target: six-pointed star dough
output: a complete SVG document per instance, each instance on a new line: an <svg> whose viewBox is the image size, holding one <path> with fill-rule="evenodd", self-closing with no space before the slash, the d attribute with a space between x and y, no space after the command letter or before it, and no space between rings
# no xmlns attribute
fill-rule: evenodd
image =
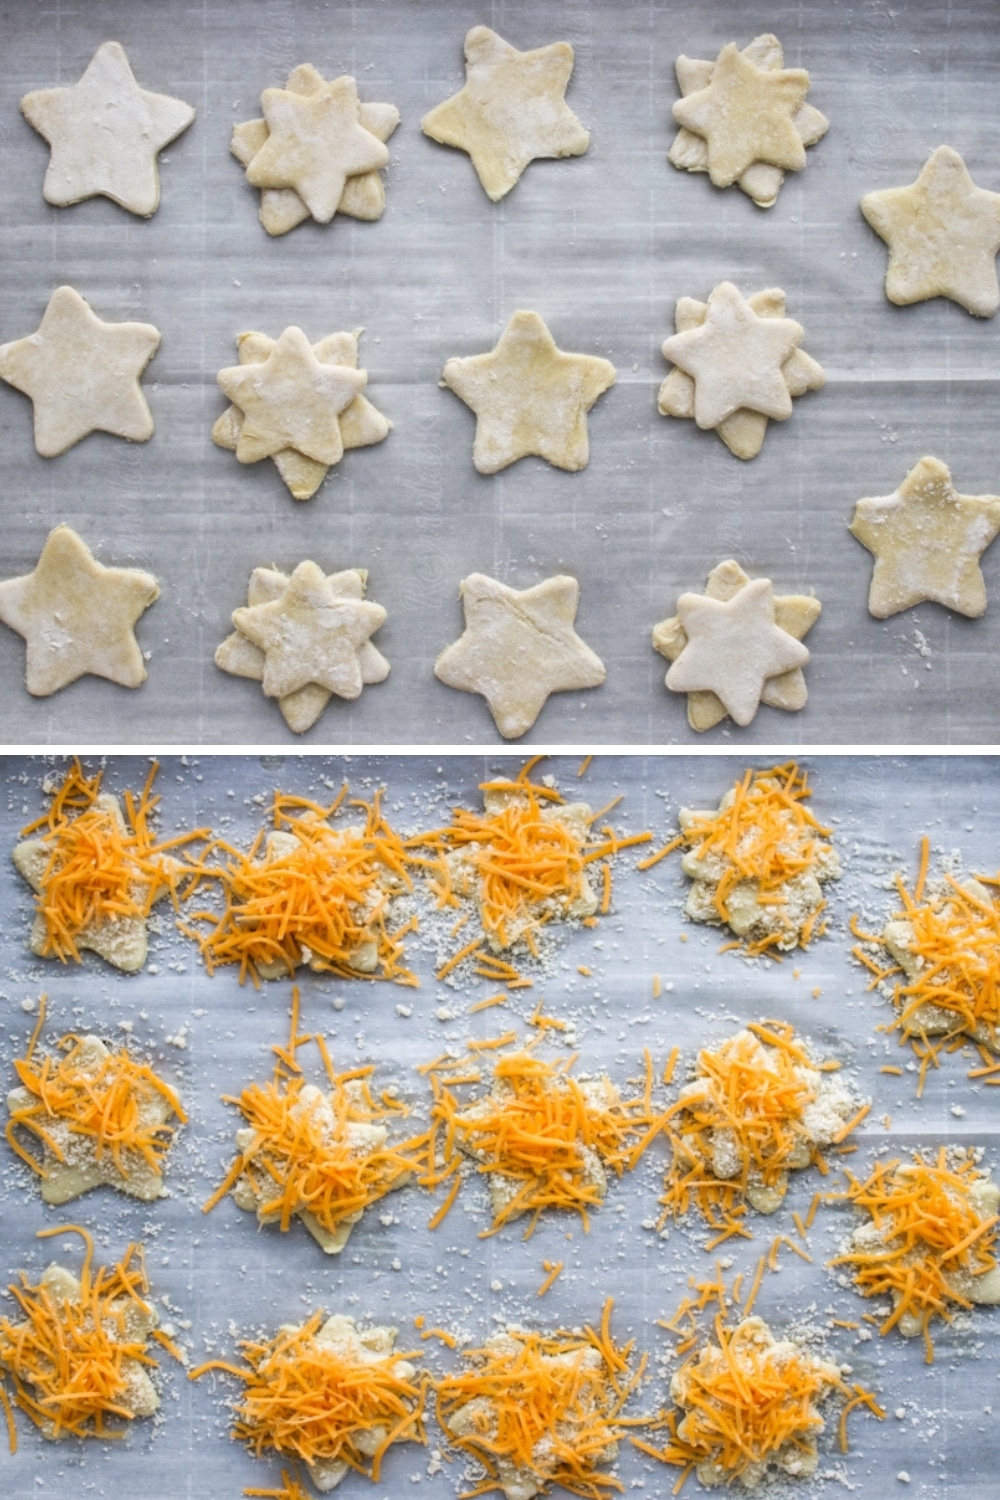
<svg viewBox="0 0 1000 1500"><path fill-rule="evenodd" d="M311 216L308 208L294 188L264 188L261 193L260 222L269 234L278 236L288 232ZM348 177L336 211L366 221L373 221L381 217L385 204L384 188L377 170ZM246 169L268 139L269 131L266 119L257 119L235 125L230 144L231 151ZM399 124L399 112L393 105L359 102L358 124L385 143ZM310 63L294 68L286 83L286 89L301 94L313 93L324 86L326 80Z"/></svg>
<svg viewBox="0 0 1000 1500"><path fill-rule="evenodd" d="M263 650L237 629L221 643L215 654L215 661L221 670L262 683L266 656ZM319 719L332 695L327 688L310 683L278 699L280 710L294 733L304 733ZM252 572L248 587L248 604L249 608L281 599L289 583L287 575L275 569L259 567ZM363 685L382 682L389 674L389 663L370 641L366 641L357 649ZM367 581L367 570L349 569L340 573L328 575L327 582L332 592L347 599L363 599Z"/></svg>
<svg viewBox="0 0 1000 1500"><path fill-rule="evenodd" d="M447 360L441 382L450 388L477 414L477 424L472 460L480 473L495 473L528 454L538 455L555 466L575 472L585 467L590 457L586 414L599 396L615 382L616 370L609 361L593 356L566 353L558 349L544 321L536 312L516 311L494 349L486 354Z"/></svg>
<svg viewBox="0 0 1000 1500"><path fill-rule="evenodd" d="M766 681L808 663L810 653L800 642L776 624L774 598L770 579L759 579L745 585L726 602L690 592L679 597L676 612L688 642L667 673L666 685L676 692L711 691L721 700L731 718L742 727L750 722L757 711Z"/></svg>
<svg viewBox="0 0 1000 1500"><path fill-rule="evenodd" d="M722 49L715 63L707 86L676 101L671 112L680 125L705 139L707 150L707 169L714 186L728 187L757 161L784 169L799 170L805 165L805 147L795 121L809 87L809 75L804 69L760 68L731 42Z"/></svg>
<svg viewBox="0 0 1000 1500"><path fill-rule="evenodd" d="M284 330L265 360L218 371L217 384L244 415L235 452L240 463L253 463L291 448L325 466L337 463L343 455L343 442L338 417L366 385L366 374L348 366L320 362L302 329L292 326Z"/></svg>
<svg viewBox="0 0 1000 1500"><path fill-rule="evenodd" d="M891 249L885 283L886 297L896 305L907 305L938 296L948 297L979 317L993 316L1000 305L1000 292L995 263L1000 244L1000 195L976 187L960 154L943 144L930 155L914 184L870 193L861 200L862 215Z"/></svg>
<svg viewBox="0 0 1000 1500"><path fill-rule="evenodd" d="M341 697L352 700L360 695L365 680L358 652L388 616L383 606L349 597L337 588L336 575L329 580L314 562L304 561L297 566L281 595L269 602L235 610L232 617L236 629L264 652L263 689L266 696L284 698L309 684L316 684Z"/></svg>
<svg viewBox="0 0 1000 1500"><path fill-rule="evenodd" d="M784 180L784 169L765 160L752 161L736 178L737 184L759 207L767 208L774 205ZM670 149L668 159L677 169L708 173L709 152L707 139L681 125ZM694 59L682 55L677 58L675 67L681 94L686 97L707 89L712 80L716 65L715 61ZM742 57L762 70L772 72L783 69L783 54L780 42L771 34L763 34L753 39L742 51ZM792 124L804 147L814 144L828 131L829 123L824 115L808 103L802 103L792 116Z"/></svg>
<svg viewBox="0 0 1000 1500"><path fill-rule="evenodd" d="M360 124L356 81L345 74L304 94L293 89L266 88L260 97L269 135L246 169L247 181L258 188L293 188L318 223L328 223L334 216L349 178L386 166L390 157L384 142Z"/></svg>
<svg viewBox="0 0 1000 1500"><path fill-rule="evenodd" d="M465 40L466 82L461 90L428 113L421 122L422 131L436 141L467 151L487 195L495 202L511 190L529 163L535 159L577 156L588 150L589 134L563 100L575 59L570 43L559 42L521 53L484 25L469 30Z"/></svg>
<svg viewBox="0 0 1000 1500"><path fill-rule="evenodd" d="M518 738L531 728L551 693L599 686L606 679L604 665L573 629L579 598L579 585L574 578L558 575L521 592L485 575L472 573L459 586L467 622L463 636L440 654L435 665L435 676L451 687L484 695L499 730L505 738Z"/></svg>
<svg viewBox="0 0 1000 1500"><path fill-rule="evenodd" d="M123 47L111 40L100 46L76 86L44 89L24 95L19 104L26 119L50 143L51 155L43 186L43 196L51 205L64 207L96 195L104 195L136 215L149 217L159 204L158 153L192 124L196 110L182 101L138 88Z"/></svg>
<svg viewBox="0 0 1000 1500"><path fill-rule="evenodd" d="M792 412L792 397L782 368L803 337L804 329L794 320L783 317L760 317L732 283L723 282L710 293L704 322L668 338L661 347L665 357L694 379L694 418L701 429L713 429L738 410L747 409L777 420L785 420Z"/></svg>
<svg viewBox="0 0 1000 1500"><path fill-rule="evenodd" d="M983 615L987 602L985 585L978 559L1000 531L1000 497L960 495L955 491L948 466L933 457L925 457L913 468L893 495L859 499L849 531L876 557L868 602L871 615L882 619L928 599L973 618Z"/></svg>
<svg viewBox="0 0 1000 1500"><path fill-rule="evenodd" d="M812 596L787 595L774 597L775 624L800 642L821 614L821 602ZM789 711L801 710L807 700L807 690L802 667L795 667L765 681L760 697L761 703ZM705 593L707 597L724 602L730 599L750 583L749 577L735 560L726 560L715 567L708 576ZM726 707L713 691L693 690L688 693L688 722L695 731L702 732L712 728L726 716ZM672 662L680 656L687 643L687 637L678 617L674 616L659 623L653 629L653 645L658 652Z"/></svg>
<svg viewBox="0 0 1000 1500"><path fill-rule="evenodd" d="M147 678L145 663L132 629L138 619L160 593L155 577L135 568L106 567L97 561L81 538L65 524L50 532L33 573L0 582L0 620L27 640L26 681L29 693L45 697L86 674L104 677L125 687L137 688Z"/></svg>
<svg viewBox="0 0 1000 1500"><path fill-rule="evenodd" d="M153 419L139 385L139 378L160 343L160 334L153 325L130 322L111 324L101 321L73 288L64 285L54 290L36 333L0 346L0 378L30 397L34 410L34 442L42 457L56 457L96 430L138 442L149 440L154 430Z"/></svg>

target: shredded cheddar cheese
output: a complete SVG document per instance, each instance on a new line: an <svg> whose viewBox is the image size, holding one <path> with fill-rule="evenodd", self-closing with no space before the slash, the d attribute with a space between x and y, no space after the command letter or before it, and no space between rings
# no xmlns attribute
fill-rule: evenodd
<svg viewBox="0 0 1000 1500"><path fill-rule="evenodd" d="M624 1487L606 1468L615 1458L623 1428L630 1424L621 1412L645 1371L645 1357L631 1370L632 1340L619 1347L610 1333L611 1301L606 1302L599 1331L588 1326L582 1332L541 1334L512 1326L489 1339L484 1346L462 1351L471 1368L435 1381L438 1416L450 1443L479 1460L489 1476L467 1494L475 1495L498 1489L517 1500L521 1500L555 1484L588 1500L599 1500Z"/></svg>
<svg viewBox="0 0 1000 1500"><path fill-rule="evenodd" d="M662 1202L665 1216L681 1217L695 1204L717 1235L708 1248L735 1234L748 1235L741 1221L748 1203L760 1212L774 1212L785 1195L789 1171L803 1168L820 1159L820 1147L842 1141L866 1113L835 1074L822 1072L787 1023L769 1022L749 1026L715 1049L703 1049L698 1053L695 1081L685 1087L664 1116L664 1127L673 1152Z"/></svg>
<svg viewBox="0 0 1000 1500"><path fill-rule="evenodd" d="M923 1335L928 1364L934 1356L928 1329L935 1316L950 1322L955 1308L968 1309L977 1303L1000 1303L1000 1269L996 1256L999 1189L976 1165L974 1153L941 1147L934 1160L916 1151L909 1162L896 1159L877 1164L869 1178L861 1182L848 1171L849 1190L837 1196L868 1212L869 1220L854 1233L850 1249L829 1264L850 1266L856 1286L864 1296L890 1295L893 1310L880 1324L881 1335L897 1326L905 1336Z"/></svg>
<svg viewBox="0 0 1000 1500"><path fill-rule="evenodd" d="M0 1376L7 1375L13 1386L13 1401L48 1438L95 1437L104 1440L123 1437L125 1428L119 1424L153 1412L159 1403L146 1371L158 1363L147 1351L147 1342L156 1314L144 1298L149 1289L139 1247L130 1244L118 1266L92 1268L94 1246L89 1232L73 1224L39 1232L41 1238L75 1231L85 1240L86 1254L79 1280L57 1265L50 1266L35 1285L25 1275L8 1289L24 1317L19 1323L0 1317ZM11 1452L16 1449L16 1433L10 1421Z"/></svg>
<svg viewBox="0 0 1000 1500"><path fill-rule="evenodd" d="M269 1340L241 1342L245 1366L212 1359L189 1373L195 1380L211 1369L225 1372L243 1382L243 1392L234 1406L233 1437L246 1443L258 1458L269 1452L307 1464L317 1485L328 1490L351 1469L377 1481L385 1455L394 1444L406 1441L425 1442L423 1415L425 1389L411 1361L420 1356L394 1352L395 1329L379 1328L359 1331L351 1318L336 1316L326 1319L319 1310L299 1327L284 1327Z"/></svg>

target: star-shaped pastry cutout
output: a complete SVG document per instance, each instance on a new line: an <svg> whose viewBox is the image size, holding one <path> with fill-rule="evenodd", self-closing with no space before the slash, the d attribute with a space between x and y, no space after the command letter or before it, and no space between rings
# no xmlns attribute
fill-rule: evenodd
<svg viewBox="0 0 1000 1500"><path fill-rule="evenodd" d="M562 470L579 471L589 462L589 445L586 414L599 396L615 382L616 372L611 362L598 357L564 352L558 349L547 326L536 312L516 311L494 349L486 354L447 360L441 380L477 414L477 425L472 458L479 473L494 473L527 455L538 455Z"/></svg>
<svg viewBox="0 0 1000 1500"><path fill-rule="evenodd" d="M34 406L34 438L37 451L43 457L56 457L96 430L137 442L148 441L154 430L153 419L139 385L139 378L158 347L161 335L153 325L130 322L112 324L101 321L73 288L63 285L53 292L38 329L33 334L0 346L0 378L29 396Z"/></svg>
<svg viewBox="0 0 1000 1500"><path fill-rule="evenodd" d="M978 559L1000 531L1000 497L957 494L947 465L932 457L925 457L913 468L893 495L859 499L849 530L876 558L869 595L869 611L882 619L927 600L941 604L971 618L982 616L987 606L986 589Z"/></svg>
<svg viewBox="0 0 1000 1500"><path fill-rule="evenodd" d="M1000 305L996 258L1000 245L1000 194L977 188L960 154L943 144L931 154L914 184L867 194L861 201L862 214L889 247L890 253L885 283L886 297L896 305L907 305L939 296L950 298L978 317L992 317Z"/></svg>
<svg viewBox="0 0 1000 1500"><path fill-rule="evenodd" d="M237 629L219 645L215 655L216 665L230 674L264 682L265 652ZM330 689L310 683L278 699L279 707L290 729L296 733L304 733L316 723L331 699ZM254 570L248 583L248 608L281 600L289 584L288 576L276 569L260 567ZM363 685L382 682L389 674L389 663L369 639L359 646L357 654ZM349 569L329 576L326 581L332 594L348 600L363 600L367 581L366 570Z"/></svg>
<svg viewBox="0 0 1000 1500"><path fill-rule="evenodd" d="M44 199L60 208L100 194L106 196L128 211L147 218L159 207L158 153L192 124L196 109L177 99L139 88L121 44L110 40L99 47L79 82L73 86L37 90L22 97L19 107L27 120L50 143L51 155L43 186Z"/></svg>
<svg viewBox="0 0 1000 1500"><path fill-rule="evenodd" d="M345 595L334 578L327 578L315 563L306 560L297 566L279 597L267 602L235 610L232 619L239 632L264 652L262 684L265 695L282 699L313 683L344 699L358 698L365 682L359 650L388 617L382 606Z"/></svg>
<svg viewBox="0 0 1000 1500"><path fill-rule="evenodd" d="M338 417L366 385L366 374L350 367L321 362L301 329L293 326L285 329L264 360L218 371L217 383L244 416L235 451L238 461L249 464L291 448L326 467L338 463L344 450Z"/></svg>
<svg viewBox="0 0 1000 1500"><path fill-rule="evenodd" d="M676 60L676 74L683 98L673 109L677 120L692 106L697 110L699 126L680 125L668 157L674 167L692 172L710 172L709 137L701 129L711 129L711 117L706 121L705 108L718 63L681 56ZM734 63L728 55L721 76L734 75L752 67L750 96L768 88L756 75L783 74L783 53L778 39L769 33L757 37L737 55L743 63ZM784 168L766 155L751 159L732 180L760 207L769 208L776 200L784 179ZM756 134L759 124L748 98L738 89L717 104L723 114L728 113L730 146L735 135L742 156L752 149L767 150L767 141ZM788 117L784 114L785 94L779 119L783 144L791 148L787 156L796 152L786 131L787 119L803 148L816 143L828 131L827 117L808 103L801 102ZM739 129L741 112L745 129ZM715 163L717 174L719 163L717 153ZM720 138L716 134L716 153Z"/></svg>
<svg viewBox="0 0 1000 1500"><path fill-rule="evenodd" d="M485 575L472 573L459 586L467 624L463 636L440 654L435 665L435 675L448 686L484 695L502 737L518 738L531 728L551 693L599 686L607 676L602 662L573 629L579 601L579 584L571 577L558 575L521 592Z"/></svg>
<svg viewBox="0 0 1000 1500"><path fill-rule="evenodd" d="M155 577L138 569L105 566L97 561L81 538L67 526L61 524L49 534L33 573L0 582L0 620L27 640L26 681L29 693L45 697L89 673L131 688L138 687L147 678L145 663L133 631L134 624L160 593Z"/></svg>
<svg viewBox="0 0 1000 1500"><path fill-rule="evenodd" d="M677 601L677 617L688 641L667 672L666 685L675 692L713 692L734 722L743 727L751 722L761 701L765 683L809 662L809 651L787 631L777 625L771 580L760 579L747 583L726 601L686 592Z"/></svg>
<svg viewBox="0 0 1000 1500"><path fill-rule="evenodd" d="M302 93L295 89L266 88L260 98L269 135L246 167L247 182L258 188L293 189L317 222L327 224L338 209L348 178L384 167L390 158L385 144L360 123L356 80L345 75Z"/></svg>
<svg viewBox="0 0 1000 1500"><path fill-rule="evenodd" d="M360 393L337 416L343 450L369 445L382 441L388 434L392 424ZM289 447L270 455L282 478L296 500L310 499L326 477L328 465ZM359 330L330 335L311 346L313 354L320 363L357 369ZM238 450L244 426L243 412L233 404L218 419L212 428L212 436L217 445L234 452ZM276 341L261 333L249 332L237 337L239 365L258 365L264 362L275 349Z"/></svg>
<svg viewBox="0 0 1000 1500"><path fill-rule="evenodd" d="M385 208L385 191L377 169L347 177L336 212L367 221L377 220ZM261 192L260 222L269 234L278 236L288 232L311 216L309 208L293 187L265 188ZM246 169L269 139L269 126L264 118L235 125L230 145L232 153ZM358 124L384 144L399 124L399 111L391 104L358 102ZM312 94L326 86L323 77L312 65L305 64L294 68L287 80L286 89L293 93Z"/></svg>
<svg viewBox="0 0 1000 1500"><path fill-rule="evenodd" d="M774 596L774 619L777 626L800 642L821 613L821 604L815 597L800 595ZM789 711L798 711L807 702L807 690L802 667L794 667L766 680L760 694L760 703ZM688 694L688 721L692 729L702 732L712 728L726 716L727 709L716 693L710 690L690 690ZM729 600L750 583L749 577L734 559L719 564L708 576L705 593L707 597L723 602ZM673 663L686 647L688 639L679 617L675 616L658 623L653 629L653 645L658 652Z"/></svg>
<svg viewBox="0 0 1000 1500"><path fill-rule="evenodd" d="M574 64L574 51L568 42L559 42L526 52L519 52L486 26L475 26L465 38L466 83L460 91L427 114L420 123L424 133L440 143L467 151L487 195L495 201L509 193L527 166L534 159L579 156L587 150L590 136L563 99Z"/></svg>
<svg viewBox="0 0 1000 1500"><path fill-rule="evenodd" d="M777 288L743 297L731 283L721 283L705 303L685 297L678 300L675 313L677 332L663 343L662 353L676 364L659 389L658 405L661 415L695 419L699 426L713 427L735 457L753 459L762 447L770 415L790 413L792 399L825 384L823 368L797 345L802 335L801 325L786 317L785 293Z"/></svg>

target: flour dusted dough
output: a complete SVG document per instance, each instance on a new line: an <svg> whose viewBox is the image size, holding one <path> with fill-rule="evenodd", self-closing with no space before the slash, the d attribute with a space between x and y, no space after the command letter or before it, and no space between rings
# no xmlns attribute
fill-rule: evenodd
<svg viewBox="0 0 1000 1500"><path fill-rule="evenodd" d="M95 315L82 297L70 286L62 286L53 291L39 328L31 335L0 346L0 377L30 397L34 408L34 435L37 452L44 457L56 457L96 430L137 442L149 440L154 430L153 419L139 385L140 376L158 348L161 334L152 325L134 322L105 323Z"/></svg>
<svg viewBox="0 0 1000 1500"><path fill-rule="evenodd" d="M516 739L531 729L550 693L599 686L606 678L604 665L573 629L580 596L577 580L560 574L521 592L485 575L472 573L459 586L467 621L464 635L440 654L435 665L435 675L448 686L484 695L502 736Z"/></svg>
<svg viewBox="0 0 1000 1500"><path fill-rule="evenodd" d="M974 619L985 612L988 596L978 559L1000 531L1000 496L964 496L956 493L948 466L933 457L922 458L892 495L859 499L849 531L876 557L868 601L871 615L882 619L927 600L936 602Z"/></svg>
<svg viewBox="0 0 1000 1500"><path fill-rule="evenodd" d="M569 43L559 42L526 52L518 51L484 25L469 30L465 40L467 82L461 91L428 113L421 122L423 132L438 142L467 151L488 197L496 201L511 190L530 161L540 158L559 158L583 154L589 145L589 134L563 100L573 67L574 53Z"/></svg>

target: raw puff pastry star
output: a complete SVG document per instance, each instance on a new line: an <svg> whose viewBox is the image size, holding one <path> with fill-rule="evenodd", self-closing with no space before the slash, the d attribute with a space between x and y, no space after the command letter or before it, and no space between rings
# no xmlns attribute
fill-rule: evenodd
<svg viewBox="0 0 1000 1500"><path fill-rule="evenodd" d="M219 645L215 655L216 665L230 674L263 682L266 656L263 649L237 629ZM279 707L289 727L296 733L304 733L320 718L332 695L330 688L313 683L308 684L278 698ZM275 569L259 567L250 576L247 604L250 609L279 600L283 597L290 581L287 575ZM363 600L368 577L366 570L350 569L327 577L326 582L332 596L346 600ZM366 685L382 682L389 674L389 663L369 640L364 640L357 649L362 682Z"/></svg>
<svg viewBox="0 0 1000 1500"><path fill-rule="evenodd" d="M812 596L773 596L774 625L800 643L821 613L821 603ZM789 711L801 710L807 700L807 690L801 664L764 679L760 689L759 702ZM679 689L688 693L688 721L692 729L703 732L717 725L729 711L717 692L710 689ZM708 576L704 597L725 604L751 583L750 578L733 559L719 564ZM688 643L688 636L678 615L658 623L653 630L653 647L672 663L678 660Z"/></svg>
<svg viewBox="0 0 1000 1500"><path fill-rule="evenodd" d="M676 333L664 342L661 353L676 366L661 384L657 406L663 416L694 419L701 429L713 428L736 458L753 459L762 447L769 418L784 420L791 414L793 398L825 385L825 375L818 363L798 347L804 329L785 315L785 293L777 288L744 297L732 283L724 282L714 289L706 304L687 297L678 300L675 311Z"/></svg>
<svg viewBox="0 0 1000 1500"><path fill-rule="evenodd" d="M345 450L383 441L392 425L360 392L367 380L367 372L357 370L359 330L330 335L310 347L301 329L287 328L278 341L255 331L237 337L239 365L219 372L218 383L234 401L213 426L212 437L218 446L234 451L241 462L253 462L270 455L295 500L310 499ZM342 387L337 376L321 396L310 386L313 363L349 372ZM276 358L279 377L283 370L293 383L286 387L280 378L257 390L254 372L241 367L266 365L273 370ZM245 392L255 408L258 435L266 423L267 440L263 443L246 430L246 417L238 402L238 392ZM321 428L329 446L320 455L314 441ZM298 443L310 444L312 452L303 452ZM276 431L279 441L288 446L272 446ZM346 405L333 409L346 394Z"/></svg>
<svg viewBox="0 0 1000 1500"><path fill-rule="evenodd" d="M778 623L777 604L770 579L749 580L736 563L729 561L712 570L704 596L686 592L677 600L677 615L654 627L653 646L673 662L665 678L668 689L689 694L689 721L693 729L708 729L721 719L720 707L742 728L752 721L770 683L774 684L767 699L772 705L794 710L803 707L807 693L799 670L809 661L809 651L799 642L819 614L819 605L801 596L788 596L783 600L782 618L792 629Z"/></svg>
<svg viewBox="0 0 1000 1500"><path fill-rule="evenodd" d="M560 351L540 315L529 311L516 311L493 350L485 354L447 360L441 383L453 390L477 415L477 424L472 459L479 473L495 473L528 454L540 456L556 467L576 472L585 467L590 459L586 412L616 380L615 366L603 358Z"/></svg>
<svg viewBox="0 0 1000 1500"><path fill-rule="evenodd" d="M588 149L589 135L563 99L575 63L573 48L565 41L521 53L484 25L470 29L465 39L466 83L462 89L426 115L421 122L422 131L436 141L468 152L485 191L494 202L508 194L532 160L582 155Z"/></svg>
<svg viewBox="0 0 1000 1500"><path fill-rule="evenodd" d="M579 584L571 576L554 576L531 588L519 591L485 575L472 573L459 586L467 623L463 636L440 654L435 665L435 675L449 687L484 695L502 736L517 739L531 728L551 693L593 687L605 682L605 666L573 629L579 601Z"/></svg>
<svg viewBox="0 0 1000 1500"><path fill-rule="evenodd" d="M144 659L133 632L134 624L161 592L154 576L134 568L107 567L97 561L81 538L69 527L61 524L49 534L33 573L0 582L0 620L27 640L26 682L29 693L44 697L88 674L104 677L125 687L138 688L147 677Z"/></svg>
<svg viewBox="0 0 1000 1500"><path fill-rule="evenodd" d="M955 490L948 467L933 457L925 457L913 468L893 495L859 499L849 531L876 557L868 601L871 615L882 619L927 600L936 602L974 619L985 612L988 597L978 559L1000 531L1000 497L959 495Z"/></svg>
<svg viewBox="0 0 1000 1500"><path fill-rule="evenodd" d="M140 376L158 348L161 333L152 325L134 322L105 323L94 314L84 299L70 286L62 286L53 291L38 329L33 334L0 346L0 378L30 397L34 410L34 442L40 456L57 457L96 430L137 442L145 442L153 435L154 421L139 385Z"/></svg>
<svg viewBox="0 0 1000 1500"><path fill-rule="evenodd" d="M93 196L104 195L134 214L148 218L157 210L160 193L157 165L158 153L192 124L196 110L181 100L139 89L122 46L111 40L100 46L76 86L37 90L21 98L20 108L27 121L50 143L51 155L43 186L43 198L53 206L64 207Z"/></svg>
<svg viewBox="0 0 1000 1500"><path fill-rule="evenodd" d="M354 81L345 77L328 83L313 65L306 64L295 68L287 79L286 90L267 90L267 95L297 95L322 99L338 88L344 99L342 117L348 125L354 124L383 146L383 153L352 131L356 141L368 149L372 166L347 174L335 211L367 222L379 219L385 207L385 195L376 158L381 153L388 160L384 145L399 124L399 112L393 105L359 102ZM278 176L297 177L304 146L286 135L262 157L270 135L269 121L265 117L235 125L229 149L247 170L248 180L265 177L275 184ZM268 233L274 236L282 235L316 214L291 182L276 186L257 182L261 189L260 222ZM334 118L329 103L326 108L331 117L327 129L332 131ZM342 161L355 162L358 157L343 157ZM328 214L318 222L326 222L334 215ZM323 202L323 214L329 202L328 196ZM275 107L272 103L271 117L275 119ZM351 108L351 94L357 109Z"/></svg>
<svg viewBox="0 0 1000 1500"><path fill-rule="evenodd" d="M668 156L673 166L692 172L707 172L715 186L724 187L734 182L761 208L773 206L782 185L785 170L799 170L806 165L805 147L816 143L827 131L829 122L821 112L804 102L810 76L802 69L784 70L781 43L772 34L762 34L741 51L732 43L725 47L714 62L679 56L675 66L682 99L673 104L673 116L681 125Z"/></svg>

